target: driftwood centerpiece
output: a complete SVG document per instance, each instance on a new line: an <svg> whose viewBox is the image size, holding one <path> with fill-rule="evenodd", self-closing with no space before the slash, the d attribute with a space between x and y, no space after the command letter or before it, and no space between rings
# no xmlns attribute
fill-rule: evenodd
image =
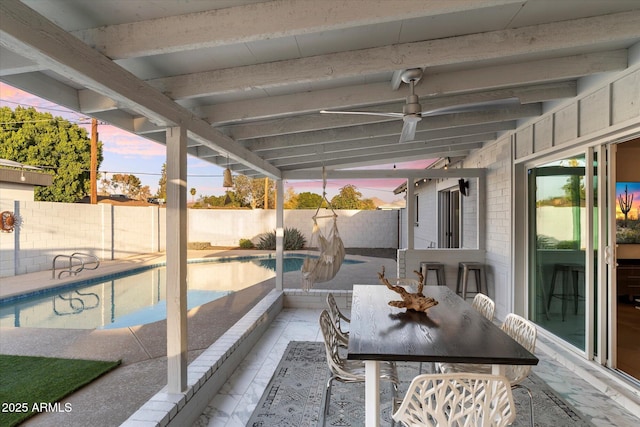
<svg viewBox="0 0 640 427"><path fill-rule="evenodd" d="M423 286L424 286L422 274L420 272L414 271L419 276L419 282L417 292L413 293L409 292L402 286L392 285L386 277L385 279L385 270L382 266L382 272L378 273L381 283L391 290L398 293L402 297L402 301L391 301L387 304L394 307L421 312L425 312L430 308L438 304L438 302L433 298L424 296L423 291Z"/></svg>

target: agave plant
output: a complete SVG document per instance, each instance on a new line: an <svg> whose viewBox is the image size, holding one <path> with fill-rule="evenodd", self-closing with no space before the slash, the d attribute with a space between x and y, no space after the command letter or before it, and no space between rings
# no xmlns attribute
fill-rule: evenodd
<svg viewBox="0 0 640 427"><path fill-rule="evenodd" d="M284 250L298 250L303 249L306 243L306 240L303 234L298 230L294 228L285 228L283 246L284 244ZM260 250L276 250L276 235L275 230L270 232L264 233L259 236L259 241L256 246Z"/></svg>

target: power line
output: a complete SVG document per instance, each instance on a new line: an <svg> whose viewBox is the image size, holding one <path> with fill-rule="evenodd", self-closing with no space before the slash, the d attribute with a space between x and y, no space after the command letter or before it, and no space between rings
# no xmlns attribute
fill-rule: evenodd
<svg viewBox="0 0 640 427"><path fill-rule="evenodd" d="M22 103L17 102L1 98L0 97L0 102L8 103L20 106L24 106L33 108L38 109L59 112L64 113L68 113L77 115L81 115L82 114L69 109L58 109L49 107L45 107L38 105L33 105Z"/></svg>
<svg viewBox="0 0 640 427"><path fill-rule="evenodd" d="M62 119L72 123L83 125L91 124L91 118L85 115L75 111L66 109L65 110L47 107L16 102L0 98L0 102L8 103L16 105L22 107L28 107L33 108L39 111L51 112L55 112L75 115L78 118L68 118L62 117ZM31 123L40 121L33 120L35 121L10 122L2 124L19 123ZM99 120L99 124L104 125L110 126L110 124ZM41 120L44 121L51 121L49 120Z"/></svg>

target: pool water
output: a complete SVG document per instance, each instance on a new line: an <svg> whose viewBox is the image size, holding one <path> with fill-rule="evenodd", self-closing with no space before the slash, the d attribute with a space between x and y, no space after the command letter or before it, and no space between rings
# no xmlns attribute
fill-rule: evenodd
<svg viewBox="0 0 640 427"><path fill-rule="evenodd" d="M31 327L77 329L111 329L146 324L166 318L166 266L157 266L104 278L98 278L76 284L21 298L13 298L0 304L0 327ZM188 264L187 283L187 308L191 309L269 279L275 276L275 258L257 257L226 258L213 260L197 260ZM303 256L285 256L283 272L299 271L304 260ZM360 262L345 260L345 263Z"/></svg>

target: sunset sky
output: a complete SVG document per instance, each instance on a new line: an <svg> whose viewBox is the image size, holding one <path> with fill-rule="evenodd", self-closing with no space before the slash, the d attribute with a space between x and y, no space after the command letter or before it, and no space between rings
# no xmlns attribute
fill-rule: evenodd
<svg viewBox="0 0 640 427"><path fill-rule="evenodd" d="M148 185L153 195L157 190L162 165L166 160L166 151L165 146L107 124L100 124L98 128L99 139L103 144L103 160L99 170L109 176L114 173L123 173L136 175L144 185ZM0 82L0 105L14 109L18 106L34 107L39 111L62 117L85 128L90 132L90 117L70 110ZM223 195L224 191L222 184L222 168L188 155L188 176L187 189L196 188L197 196ZM352 181L336 180L327 182L327 193L329 198L337 194L340 188L349 183L355 184L365 198L377 197L389 203L400 198L392 192L403 180L385 179L387 180L358 180ZM317 179L306 181L285 181L285 192L288 187L293 187L296 194L307 191L322 194L322 185L321 176ZM428 159L395 164L397 168L420 169L429 165L433 161ZM378 169L393 168L393 164L375 167Z"/></svg>

